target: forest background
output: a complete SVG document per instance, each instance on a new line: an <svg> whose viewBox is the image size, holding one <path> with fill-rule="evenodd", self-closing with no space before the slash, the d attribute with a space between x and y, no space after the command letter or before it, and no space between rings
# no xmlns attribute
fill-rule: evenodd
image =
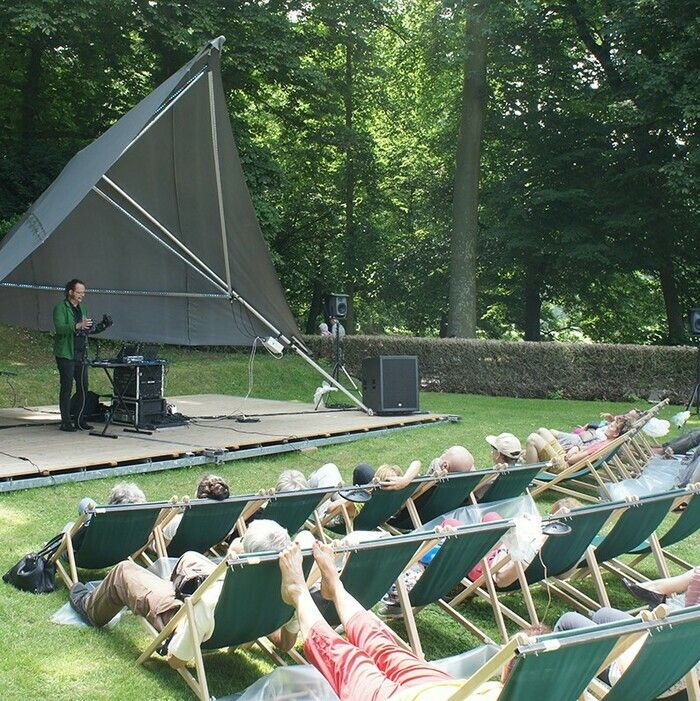
<svg viewBox="0 0 700 701"><path fill-rule="evenodd" d="M233 127L256 210L289 301L302 330L312 334L321 318L324 294L346 292L352 299L348 332L538 340L587 340L617 343L677 344L689 341L684 313L700 303L698 116L700 112L700 19L697 2L662 0L485 0L478 3L428 0L109 0L14 0L0 5L0 237L4 235L70 159L215 36L226 35L222 72Z"/></svg>

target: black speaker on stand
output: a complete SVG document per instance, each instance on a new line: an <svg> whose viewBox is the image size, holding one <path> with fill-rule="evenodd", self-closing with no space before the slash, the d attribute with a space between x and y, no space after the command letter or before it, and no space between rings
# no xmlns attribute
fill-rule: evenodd
<svg viewBox="0 0 700 701"><path fill-rule="evenodd" d="M419 388L420 384L418 368L418 360L416 356L380 356L364 359L362 365L363 403L377 414L383 415L415 413L419 411Z"/></svg>

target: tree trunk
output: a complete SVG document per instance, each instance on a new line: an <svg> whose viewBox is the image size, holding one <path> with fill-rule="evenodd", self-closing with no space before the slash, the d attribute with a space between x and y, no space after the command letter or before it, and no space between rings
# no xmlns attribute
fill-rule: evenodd
<svg viewBox="0 0 700 701"><path fill-rule="evenodd" d="M529 259L529 265L525 277L524 322L524 341L541 341L541 314L542 300L541 295L542 281L542 277L536 266L536 261Z"/></svg>
<svg viewBox="0 0 700 701"><path fill-rule="evenodd" d="M27 66L22 88L21 142L24 152L28 151L35 136L37 119L41 112L38 106L38 99L41 89L42 61L43 45L37 32L32 35L29 47L29 55L27 61Z"/></svg>
<svg viewBox="0 0 700 701"><path fill-rule="evenodd" d="M314 334L318 333L317 323L324 311L323 306L323 284L320 277L314 276L312 281L311 300L310 306L306 321L305 330L306 334Z"/></svg>
<svg viewBox="0 0 700 701"><path fill-rule="evenodd" d="M467 51L464 66L463 89L463 100L457 149L453 201L453 231L452 235L449 288L448 335L460 337L474 338L476 334L476 258L478 235L478 216L481 143L487 95L486 68L487 47L486 26L486 12L490 3L485 1L472 6L472 11L467 21L465 42Z"/></svg>
<svg viewBox="0 0 700 701"><path fill-rule="evenodd" d="M683 320L683 315L680 306L677 287L675 277L675 267L672 259L670 255L662 256L659 270L659 274L664 301L666 311L668 330L668 340L671 345L680 345L684 343L685 339L685 332Z"/></svg>
<svg viewBox="0 0 700 701"><path fill-rule="evenodd" d="M357 265L355 250L354 229L354 206L355 186L356 182L353 157L353 53L351 41L349 38L345 46L345 86L344 97L345 119L345 150L346 168L345 191L345 217L346 285L344 290L336 290L349 295L348 312L344 325L348 334L352 333L355 324L354 303L353 295L356 287Z"/></svg>

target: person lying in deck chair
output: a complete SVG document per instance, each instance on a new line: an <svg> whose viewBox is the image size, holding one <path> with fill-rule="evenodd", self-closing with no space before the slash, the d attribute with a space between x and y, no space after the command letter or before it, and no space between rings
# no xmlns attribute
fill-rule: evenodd
<svg viewBox="0 0 700 701"><path fill-rule="evenodd" d="M512 433L504 432L498 435L489 435L485 437L486 442L491 446L491 458L494 469L505 469L516 466L524 454L520 440ZM497 479L498 475L494 474L485 481L480 484L474 491L474 497L478 502Z"/></svg>
<svg viewBox="0 0 700 701"><path fill-rule="evenodd" d="M96 589L91 592L83 583L77 583L70 589L70 604L77 613L93 626L100 627L105 625L125 606L134 613L143 617L158 631L162 630L183 604L182 598L190 594L217 566L202 554L189 551L179 559L169 580L162 579L130 560L123 561L114 567ZM274 551L280 551L291 543L288 532L273 521L261 519L251 524L242 538L234 540L229 549L229 554ZM197 637L200 643L210 639L214 629L214 613L224 580L223 574L219 582L209 587L193 607ZM177 627L168 645L168 661L174 668L186 664L194 655L188 619L184 618L182 623ZM270 640L283 650L289 650L295 644L297 633L296 621L292 620L270 636Z"/></svg>
<svg viewBox="0 0 700 701"><path fill-rule="evenodd" d="M562 467L562 462L572 466L630 429L631 424L626 417L616 417L612 422L595 429L587 429L579 433L571 433L561 432L553 429L541 428L535 433L531 433L526 442L525 459L528 464L532 464L552 459ZM559 445L565 452L563 457L558 450Z"/></svg>
<svg viewBox="0 0 700 701"><path fill-rule="evenodd" d="M456 445L447 449L438 457L433 459L428 467L427 476L436 477L441 477L448 474L468 472L474 469L475 463L473 455L463 446ZM392 480L382 487L386 489L401 490L408 486L419 474L422 466L420 461L414 460L403 475Z"/></svg>
<svg viewBox="0 0 700 701"><path fill-rule="evenodd" d="M143 491L133 482L122 482L114 486L108 494L106 504L110 505L125 504L138 504L146 502L146 497ZM97 506L95 500L90 497L85 497L78 503L78 513L80 516L87 515L84 525L89 521L92 512ZM67 532L71 530L74 525L75 521L70 521L62 528L63 532ZM81 536L76 535L74 539L74 547L78 546Z"/></svg>
<svg viewBox="0 0 700 701"><path fill-rule="evenodd" d="M667 598L679 594L684 594L684 607L696 606L700 601L700 567L695 567L680 575L639 583L626 578L622 578L622 583L633 596L653 606L667 602Z"/></svg>
<svg viewBox="0 0 700 701"><path fill-rule="evenodd" d="M335 555L330 546L317 542L313 548L313 555L321 574L321 595L334 604L349 640L341 638L324 619L307 588L302 568L302 558L299 546L295 544L282 551L279 561L282 578L281 594L284 601L295 609L304 643L305 656L324 676L342 701L440 701L449 699L464 684L465 680L456 679L396 644L393 634L372 612L368 611L345 590L335 566ZM466 699L488 701L497 699L509 670L506 665L501 682L489 681L483 683Z"/></svg>
<svg viewBox="0 0 700 701"><path fill-rule="evenodd" d="M364 506L364 502L352 502L338 495L338 498L333 498L328 502L325 511L324 525L332 528L341 524L345 517L352 522L360 512ZM378 484L383 489L395 489L394 484L403 477L403 471L401 467L397 465L382 464L377 469L368 483ZM418 463L417 469L420 470L420 461L413 461ZM413 462L408 470L412 470Z"/></svg>
<svg viewBox="0 0 700 701"><path fill-rule="evenodd" d="M198 484L196 494L196 499L209 499L219 501L223 501L229 498L230 494L229 486L223 478L217 475L209 474L202 477ZM167 545L172 541L182 520L182 514L178 513L161 529Z"/></svg>

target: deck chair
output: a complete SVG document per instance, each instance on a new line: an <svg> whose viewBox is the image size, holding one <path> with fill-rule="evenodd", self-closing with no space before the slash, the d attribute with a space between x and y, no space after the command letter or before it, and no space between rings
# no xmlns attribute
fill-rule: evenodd
<svg viewBox="0 0 700 701"><path fill-rule="evenodd" d="M519 579L509 586L496 589L491 576L492 570L484 560L484 575L474 582L464 579L465 589L447 604L454 609L467 598L475 594L484 598L491 603L496 621L504 640L508 638L503 617L507 617L521 627L537 624L539 620L529 588L533 584L541 583L548 587L546 580L551 577L563 577L574 569L585 555L588 548L615 510L623 507L626 502L614 502L583 507L556 518L571 527L571 533L547 539L536 557L526 568L519 567ZM498 592L510 592L519 590L522 592L530 620L526 620L510 609L498 599ZM580 609L581 605L578 599L563 593L562 596L572 605Z"/></svg>
<svg viewBox="0 0 700 701"><path fill-rule="evenodd" d="M241 517L245 521L254 518L261 518L273 520L293 534L297 532L310 517L318 521L317 510L323 501L337 490L322 488L285 492L279 492L269 495L248 497L249 503Z"/></svg>
<svg viewBox="0 0 700 701"><path fill-rule="evenodd" d="M163 630L159 634L143 619L141 620L155 637L137 660L138 664L142 664L154 654L167 640L180 623L188 617L194 644L196 677L186 667L177 670L199 699L206 701L210 699L202 652L228 647L235 647L254 642L277 664L285 664L284 660L265 638L290 620L294 612L292 608L283 602L280 595L281 575L278 563L279 553L251 553L239 557L230 562L224 559L191 596L186 598L184 604ZM221 576L225 577L214 612L215 626L212 636L199 645L194 632L194 607L206 590L217 582ZM312 559L306 551L304 559L304 571L307 576L312 564ZM295 660L304 662L302 657L292 651Z"/></svg>
<svg viewBox="0 0 700 701"><path fill-rule="evenodd" d="M566 466L560 473L552 473L545 470L541 471L534 480L535 486L531 493L533 497L547 490L553 490L586 501L594 503L599 501L598 490L609 498L606 484L598 471L603 471L610 482L616 482L619 477L607 466L607 461L611 460L631 437L629 431L591 453L586 458L571 466ZM584 480L590 478L589 482Z"/></svg>
<svg viewBox="0 0 700 701"><path fill-rule="evenodd" d="M454 510L468 500L471 493L492 471L475 470L470 472L450 474L439 478L429 477L421 477L416 480L419 486L415 493L406 504L407 508L399 513L390 523L393 527L404 530L416 528L429 521L443 514Z"/></svg>
<svg viewBox="0 0 700 701"><path fill-rule="evenodd" d="M158 521L174 505L164 502L157 503L131 504L98 506L82 516L65 534L62 542L52 559L63 581L69 588L78 581L77 568L94 570L112 566L142 550L149 540L152 532ZM65 566L63 559L67 560L68 572Z"/></svg>
<svg viewBox="0 0 700 701"><path fill-rule="evenodd" d="M665 561L668 559L689 570L693 565L667 551L666 548L682 541L696 533L700 527L700 484L691 484L686 487L683 493L683 501L687 500L688 502L685 508L667 532L657 538L656 536L643 541L628 552L636 557L630 562L630 566L634 568L650 554L654 555L659 572L664 577L671 576Z"/></svg>
<svg viewBox="0 0 700 701"><path fill-rule="evenodd" d="M402 490L390 490L382 489L377 485L367 485L363 486L371 491L371 499L363 505L362 509L352 522L351 526L352 530L375 530L381 526L400 510L407 500L416 490L421 483L414 481ZM323 525L336 533L345 533L349 531L348 525L343 520L340 525Z"/></svg>
<svg viewBox="0 0 700 701"><path fill-rule="evenodd" d="M624 701L631 698L637 701L651 701L685 677L688 696L691 701L698 701L700 697L697 675L694 669L700 659L700 605L672 612L649 629L649 635L639 653L620 679L605 696L606 701Z"/></svg>
<svg viewBox="0 0 700 701"><path fill-rule="evenodd" d="M464 684L449 697L449 701L463 701L470 698L483 683L495 677L506 664L513 661L511 671L498 697L498 701L531 701L535 699L554 699L566 701L582 698L591 681L617 657L639 640L648 638L651 631L668 624L635 620L630 622L612 624L589 629L548 634L534 639L518 634L499 650L478 648L467 654L466 663L455 662L455 658L434 661L436 666L459 678L465 678ZM304 694L303 685L309 678L309 669L290 667L285 670L285 688L293 688L297 698L309 698ZM258 701L261 697L254 692L266 685L257 683L253 693L242 692L226 700ZM325 701L339 698L332 694L322 696ZM298 672L299 684L295 683L294 672ZM311 673L317 678L321 673Z"/></svg>
<svg viewBox="0 0 700 701"><path fill-rule="evenodd" d="M249 496L239 496L220 501L205 499L193 500L182 506L182 517L176 533L166 548L169 557L179 557L187 551L205 552L222 541L234 527L250 500ZM162 534L162 528L164 524L159 524L156 529Z"/></svg>
<svg viewBox="0 0 700 701"><path fill-rule="evenodd" d="M675 489L674 491L630 501L625 503L616 522L608 533L596 535L586 550L584 562L580 563L581 569L570 577L568 582L557 580L554 589L559 588L575 598L580 598L587 609L595 609L601 606L610 606L610 601L601 574L600 567L602 566L620 577L625 576L639 579L639 573L616 559L635 547L633 544L651 537L670 511L672 505L684 491ZM594 601L580 592L572 586L571 582L579 580L588 575L592 576L599 601Z"/></svg>
<svg viewBox="0 0 700 701"><path fill-rule="evenodd" d="M546 464L544 463L539 463L528 465L518 465L504 469L493 470L489 470L489 473L495 473L496 477L495 481L491 484L478 501L481 503L493 502L520 496Z"/></svg>

